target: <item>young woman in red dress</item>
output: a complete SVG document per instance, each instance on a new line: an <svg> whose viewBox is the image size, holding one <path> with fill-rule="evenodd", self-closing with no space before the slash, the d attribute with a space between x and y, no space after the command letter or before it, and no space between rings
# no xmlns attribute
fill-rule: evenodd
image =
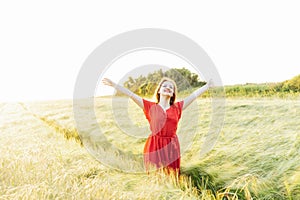
<svg viewBox="0 0 300 200"><path fill-rule="evenodd" d="M150 166L153 166L159 169L161 168L165 169L168 173L173 172L179 174L180 170L180 148L178 138L176 134L178 123L181 117L182 111L192 103L196 98L209 89L212 85L212 80L208 81L207 84L198 89L182 101L176 102L177 88L176 83L171 79L164 77L160 82L155 92L156 102L149 101L144 99L127 89L115 83L109 79L105 78L102 82L106 85L114 87L118 91L130 97L139 107L143 109L145 115L150 125L151 134L149 136L144 147L144 162L147 172Z"/></svg>

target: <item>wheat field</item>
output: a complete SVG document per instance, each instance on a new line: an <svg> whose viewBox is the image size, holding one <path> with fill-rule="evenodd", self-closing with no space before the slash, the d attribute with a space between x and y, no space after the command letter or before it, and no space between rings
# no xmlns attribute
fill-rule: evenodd
<svg viewBox="0 0 300 200"><path fill-rule="evenodd" d="M300 103L299 98L288 99L272 98L227 98L223 126L213 150L201 157L200 152L205 144L205 136L210 128L212 108L210 98L198 99L196 103L184 112L179 127L178 134L182 149L181 174L179 178L168 176L161 172L152 172L148 174L142 172L141 157L144 143L149 132L146 120L141 110L126 98L117 98L114 105L110 98L94 98L94 108L86 107L82 109L94 109L96 121L88 121L84 113L74 121L73 104L71 100L32 102L0 103L0 155L0 199L300 199L300 122L299 118L300 110ZM97 154L91 154L88 148L81 145L88 137L100 154L106 153L106 159L99 162ZM86 129L77 131L76 121L86 121ZM118 151L125 152L127 157L120 154L116 155L116 150L108 147L111 143ZM132 124L128 125L128 121L121 122L123 118L129 119ZM97 135L99 127L102 135ZM133 170L140 170L136 174ZM78 135L78 131L81 136L81 141ZM128 113L123 111L127 109Z"/></svg>

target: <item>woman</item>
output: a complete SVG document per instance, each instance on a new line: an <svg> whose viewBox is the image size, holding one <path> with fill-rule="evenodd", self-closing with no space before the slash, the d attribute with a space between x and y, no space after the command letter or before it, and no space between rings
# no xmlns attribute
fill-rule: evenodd
<svg viewBox="0 0 300 200"><path fill-rule="evenodd" d="M152 166L165 169L168 173L173 171L179 175L180 165L180 148L176 132L179 119L180 120L182 111L186 108L199 96L206 91L213 85L211 80L205 85L198 89L183 100L175 103L177 92L177 87L175 82L171 79L164 77L160 82L155 93L157 102L152 102L142 98L131 91L115 83L109 79L105 78L102 82L106 85L114 87L118 91L130 97L139 107L143 109L145 115L150 125L151 133L146 142L144 149L144 160L145 166L148 172L150 166Z"/></svg>

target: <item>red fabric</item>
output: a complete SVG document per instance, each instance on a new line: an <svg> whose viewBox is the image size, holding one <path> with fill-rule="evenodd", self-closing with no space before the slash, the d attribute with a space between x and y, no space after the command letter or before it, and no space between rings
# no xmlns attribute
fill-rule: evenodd
<svg viewBox="0 0 300 200"><path fill-rule="evenodd" d="M144 108L144 113L150 125L151 134L148 138L144 147L144 161L147 171L150 164L158 168L164 167L168 170L173 170L179 173L180 165L180 148L178 138L176 134L178 122L181 117L183 101L178 102L174 104L168 109L165 112L161 107L161 106L153 102L148 101L143 98Z"/></svg>

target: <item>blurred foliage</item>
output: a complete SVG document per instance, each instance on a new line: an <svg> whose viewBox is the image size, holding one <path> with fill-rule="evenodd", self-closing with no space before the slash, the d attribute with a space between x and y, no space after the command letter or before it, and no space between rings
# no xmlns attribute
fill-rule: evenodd
<svg viewBox="0 0 300 200"><path fill-rule="evenodd" d="M154 94L157 87L160 81L164 77L168 77L172 79L176 82L179 94L185 96L189 94L198 88L204 85L206 82L200 80L198 75L192 72L185 68L173 68L163 72L161 69L152 73L150 73L146 76L141 75L137 78L128 77L128 81L124 82L124 86L132 91L137 94L143 96L150 96ZM290 95L295 96L299 95L300 91L300 75L298 75L289 80L281 82L275 83L250 83L224 86L226 96L230 97L285 97ZM207 97L211 95L208 93L204 93L201 97Z"/></svg>
<svg viewBox="0 0 300 200"><path fill-rule="evenodd" d="M272 96L281 97L285 97L291 95L293 95L298 96L300 92L300 75L298 75L289 80L283 81L285 82L271 83L263 83L257 84L253 83L249 83L242 85L225 86L226 96L231 97L242 97L240 96L247 97L274 97Z"/></svg>
<svg viewBox="0 0 300 200"><path fill-rule="evenodd" d="M163 72L161 69L152 73L150 73L146 76L142 76L142 75L135 79L131 77L129 77L127 81L124 84L124 86L139 95L144 96L149 96L154 94L157 87L160 81L163 77L167 77L172 79L176 82L178 90L178 92L181 92L190 89L199 87L205 84L207 82L201 81L200 82L198 75L192 72L185 68L177 69L179 68L173 68Z"/></svg>

